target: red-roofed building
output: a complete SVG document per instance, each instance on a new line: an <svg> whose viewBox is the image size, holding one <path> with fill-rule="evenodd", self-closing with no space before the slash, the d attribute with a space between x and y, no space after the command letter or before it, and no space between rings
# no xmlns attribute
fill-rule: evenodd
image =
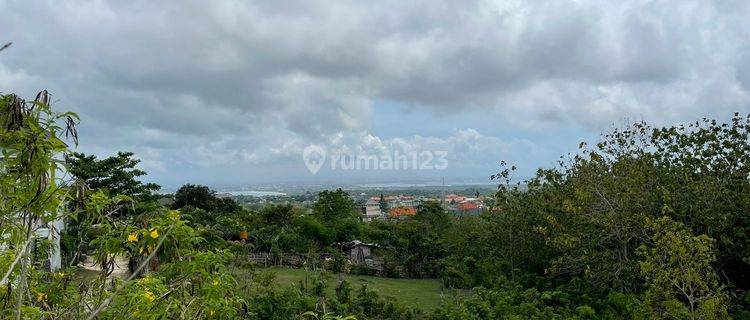
<svg viewBox="0 0 750 320"><path fill-rule="evenodd" d="M480 208L479 207L476 203L470 202L465 202L458 204L458 210L464 212L472 210L476 210Z"/></svg>
<svg viewBox="0 0 750 320"><path fill-rule="evenodd" d="M398 218L404 216L412 216L416 215L417 211L414 207L410 207L403 206L399 207L396 207L389 210L389 217L394 218Z"/></svg>
<svg viewBox="0 0 750 320"><path fill-rule="evenodd" d="M463 201L459 203L446 203L446 208L454 214L458 216L472 216L481 214L484 208L483 204L481 202L474 200L476 201Z"/></svg>
<svg viewBox="0 0 750 320"><path fill-rule="evenodd" d="M467 198L464 196L459 195L455 194L449 194L445 196L445 202L450 203L457 203L465 201Z"/></svg>

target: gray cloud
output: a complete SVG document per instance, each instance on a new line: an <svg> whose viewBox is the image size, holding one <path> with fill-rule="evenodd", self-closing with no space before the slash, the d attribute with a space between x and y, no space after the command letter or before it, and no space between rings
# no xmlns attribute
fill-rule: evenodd
<svg viewBox="0 0 750 320"><path fill-rule="evenodd" d="M482 109L506 116L498 123L521 129L552 123L598 129L628 117L667 123L750 110L750 60L747 48L750 7L745 1L454 1L383 1L363 3L332 1L203 2L99 1L37 2L1 0L0 37L14 41L14 46L0 56L0 91L15 91L30 95L43 88L50 89L63 107L78 111L83 117L84 148L104 152L125 149L140 151L156 170L180 163L201 166L224 162L255 164L271 163L308 143L332 143L339 136L367 131L378 104L389 102L424 106L440 114Z"/></svg>

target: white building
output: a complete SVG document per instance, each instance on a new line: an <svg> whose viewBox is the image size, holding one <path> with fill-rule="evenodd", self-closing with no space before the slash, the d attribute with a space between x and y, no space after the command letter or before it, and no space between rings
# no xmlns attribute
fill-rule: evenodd
<svg viewBox="0 0 750 320"><path fill-rule="evenodd" d="M49 246L47 254L48 258L46 261L42 261L42 265L50 271L56 271L60 269L62 260L60 240L61 232L64 231L65 225L64 221L60 218L49 222L43 222L40 218L35 224L32 229L33 233L31 237L30 242L26 244L28 247L28 252L31 255L26 256L26 264L32 262L34 256L33 252L37 249L37 241L45 239L49 241ZM3 252L8 249L8 243L0 240L0 251ZM8 283L5 279L0 285L4 285ZM23 252L19 252L18 254L23 254Z"/></svg>
<svg viewBox="0 0 750 320"><path fill-rule="evenodd" d="M389 196L384 199L387 203L388 210L395 208L402 207L412 207L417 208L421 202L412 196L398 195L400 196Z"/></svg>
<svg viewBox="0 0 750 320"><path fill-rule="evenodd" d="M380 205L379 201L372 199L368 199L363 209L363 211L360 217L361 221L368 222L377 219L385 219L385 213L381 211Z"/></svg>
<svg viewBox="0 0 750 320"><path fill-rule="evenodd" d="M61 232L64 231L65 225L64 221L59 218L44 224L43 222L39 224L35 231L35 239L46 239L50 242L49 253L49 265L47 266L50 271L56 271L60 269L62 260L61 253L61 243L60 245Z"/></svg>

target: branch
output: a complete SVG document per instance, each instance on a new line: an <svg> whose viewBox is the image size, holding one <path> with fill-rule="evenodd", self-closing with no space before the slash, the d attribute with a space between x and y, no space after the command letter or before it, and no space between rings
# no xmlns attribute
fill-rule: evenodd
<svg viewBox="0 0 750 320"><path fill-rule="evenodd" d="M28 237L25 243L22 248L21 253L17 255L15 259L2 279L1 281L0 279L0 284L5 283L12 272L16 265L20 260L21 258L25 256L26 247L31 243L31 239L32 239L34 235L33 231Z"/></svg>

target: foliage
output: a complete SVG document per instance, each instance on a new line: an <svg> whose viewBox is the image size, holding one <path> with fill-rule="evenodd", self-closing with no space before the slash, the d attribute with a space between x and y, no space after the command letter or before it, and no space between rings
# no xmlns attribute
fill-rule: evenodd
<svg viewBox="0 0 750 320"><path fill-rule="evenodd" d="M153 183L143 183L137 179L146 175L145 171L135 168L141 160L135 159L133 152L118 152L117 155L108 157L100 160L94 155L87 155L82 153L74 152L68 157L68 170L75 178L84 182L89 189L98 190L106 190L112 195L125 195L136 198L143 201L150 199L153 192L159 190L159 186Z"/></svg>
<svg viewBox="0 0 750 320"><path fill-rule="evenodd" d="M324 245L330 245L330 242L337 242L350 241L359 236L361 230L358 221L358 215L354 203L349 195L340 188L335 191L330 191L326 190L319 193L318 200L313 207L313 216L327 228L332 237L327 243L320 243Z"/></svg>
<svg viewBox="0 0 750 320"><path fill-rule="evenodd" d="M718 278L711 265L716 260L712 252L714 240L704 235L695 236L681 224L673 221L667 217L658 218L653 224L654 232L652 238L653 246L644 245L639 249L644 258L640 264L641 272L646 279L647 289L645 296L645 307L657 318L724 319L728 318L727 297L718 291Z"/></svg>
<svg viewBox="0 0 750 320"><path fill-rule="evenodd" d="M555 291L553 292L548 291L540 292L533 288L524 290L516 289L504 289L494 290L478 289L473 296L468 298L458 297L451 298L439 308L432 317L432 319L566 319L595 319L595 311L589 306L585 305L575 306L565 293Z"/></svg>
<svg viewBox="0 0 750 320"><path fill-rule="evenodd" d="M306 319L325 320L356 320L357 318L353 316L339 316L335 315L332 313L322 313L322 314L311 311L310 311L303 313L303 317L308 318Z"/></svg>
<svg viewBox="0 0 750 320"><path fill-rule="evenodd" d="M65 187L66 181L57 175L63 170L64 163L63 154L69 150L62 136L67 135L77 144L77 133L75 127L77 116L71 113L54 113L49 106L50 96L46 91L41 91L33 102L26 101L12 94L0 96L0 150L2 154L0 161L0 233L2 251L16 258L3 271L4 275L2 281L9 292L6 303L10 301L10 292L16 293L16 299L9 303L16 308L3 309L5 314L14 309L18 317L24 312L32 312L30 304L26 297L31 296L30 278L34 273L34 266L29 263L34 234L49 222L60 218L62 213L61 208L68 194Z"/></svg>
<svg viewBox="0 0 750 320"><path fill-rule="evenodd" d="M279 286L275 279L274 273L253 273L251 278L245 280L245 285L241 293L242 297L246 302L247 312L251 319L286 319L290 317L301 315L305 312L315 310L315 306L317 301L317 296L309 295L299 289L289 286Z"/></svg>
<svg viewBox="0 0 750 320"><path fill-rule="evenodd" d="M62 238L62 244L65 257L65 263L72 266L79 262L90 249L92 230L106 225L101 225L102 219L107 219L110 223L121 216L137 216L157 209L155 201L157 196L152 193L159 189L158 185L151 183L143 183L137 179L144 176L147 172L135 168L140 161L134 158L132 152L120 152L116 155L100 160L94 156L74 152L65 159L68 171L75 180L72 187L76 194L76 200L69 203L71 215ZM105 200L111 195L116 202L108 205L107 212L92 213L90 208L86 207L83 203L87 199L96 199Z"/></svg>
<svg viewBox="0 0 750 320"><path fill-rule="evenodd" d="M175 193L174 198L173 208L182 208L187 206L191 206L197 208L202 209L208 212L229 213L233 213L242 209L234 200L227 198L221 198L217 197L215 192L206 186L187 184L183 186Z"/></svg>
<svg viewBox="0 0 750 320"><path fill-rule="evenodd" d="M356 212L354 203L346 192L341 189L338 189L334 191L325 190L319 193L318 199L313 208L313 214L322 221L336 221L342 219L348 219L356 216Z"/></svg>
<svg viewBox="0 0 750 320"><path fill-rule="evenodd" d="M49 95L42 91L33 102L26 102L13 95L3 95L0 100L0 148L3 152L0 161L0 210L3 256L0 262L7 272L2 281L4 288L2 296L6 303L1 315L34 318L113 318L134 317L147 319L188 317L193 318L233 317L241 311L242 300L237 297L233 278L223 270L232 255L221 251L199 251L196 247L202 240L177 211L154 209L130 217L119 214L151 189L147 184L137 191L139 183L122 183L141 175L136 171L127 171L137 163L126 154L120 154L117 160L99 162L90 157L79 157L73 170L101 189L82 189L56 176L66 169L65 155L70 152L61 137L63 133L77 142L75 115L53 113L49 107ZM35 244L43 254L46 246L44 241L34 241L34 234L42 227L53 229L47 222L65 218L75 222L76 237L72 243L76 253L93 256L102 268L100 278L87 283L73 284L70 275L74 270L48 272L38 260L46 255L31 255L31 247ZM130 256L139 264L133 274L125 280L108 281L116 256ZM121 193L134 193L135 199ZM71 258L71 263L75 265L77 258ZM109 196L113 190L119 194Z"/></svg>

